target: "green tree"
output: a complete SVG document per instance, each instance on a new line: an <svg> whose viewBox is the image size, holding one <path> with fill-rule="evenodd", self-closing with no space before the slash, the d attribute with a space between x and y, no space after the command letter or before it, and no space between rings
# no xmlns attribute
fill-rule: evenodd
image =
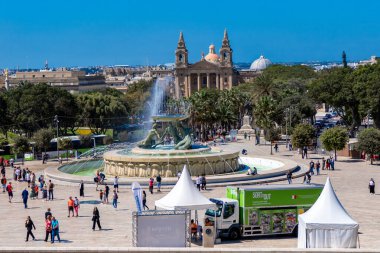
<svg viewBox="0 0 380 253"><path fill-rule="evenodd" d="M29 152L30 150L29 142L27 138L23 136L19 136L14 139L14 145L13 147L14 153L23 155L22 156L22 164L24 164L24 157L25 153Z"/></svg>
<svg viewBox="0 0 380 253"><path fill-rule="evenodd" d="M33 139L37 148L42 151L42 149L45 153L46 155L46 150L50 148L51 143L50 143L52 138L54 137L54 133L52 129L48 129L44 128L35 132L33 136Z"/></svg>
<svg viewBox="0 0 380 253"><path fill-rule="evenodd" d="M68 150L72 148L72 143L71 139L66 137L61 137L63 138L59 138L58 141L59 149L67 151L66 152L66 159L68 162Z"/></svg>
<svg viewBox="0 0 380 253"><path fill-rule="evenodd" d="M321 141L323 145L326 150L330 151L334 150L335 160L337 160L337 156L336 151L344 149L345 146L349 140L347 131L345 128L341 127L334 127L329 129L328 129L322 133L321 137Z"/></svg>
<svg viewBox="0 0 380 253"><path fill-rule="evenodd" d="M273 137L274 135L270 133L275 127L275 122L273 119L274 115L276 111L275 101L270 97L268 96L262 96L264 97L260 97L254 108L254 112L255 124L260 128L264 130L264 135L266 136ZM271 138L269 138L270 143L271 147L271 154L273 154L272 147L273 141L275 141Z"/></svg>
<svg viewBox="0 0 380 253"><path fill-rule="evenodd" d="M380 153L380 130L375 128L368 128L361 131L358 136L358 146L359 150L363 151L367 154L370 155L370 159L372 165L373 163L373 155L378 154Z"/></svg>
<svg viewBox="0 0 380 253"><path fill-rule="evenodd" d="M293 146L301 149L310 145L315 137L315 130L312 125L306 124L298 124L294 129L292 135L292 144Z"/></svg>
<svg viewBox="0 0 380 253"><path fill-rule="evenodd" d="M123 118L125 119L127 115L126 109L123 103L120 98L109 95L104 95L100 93L92 93L88 94L78 94L77 99L78 104L81 109L80 116L80 122L85 125L89 127L94 134L104 134L108 128L112 127L123 122Z"/></svg>

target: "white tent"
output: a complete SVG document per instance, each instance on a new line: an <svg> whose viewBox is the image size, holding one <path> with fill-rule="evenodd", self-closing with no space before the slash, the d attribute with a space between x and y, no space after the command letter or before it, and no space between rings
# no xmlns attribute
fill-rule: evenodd
<svg viewBox="0 0 380 253"><path fill-rule="evenodd" d="M194 184L188 171L185 165L184 168L178 181L171 191L165 196L159 200L155 201L155 206L163 209L170 210L177 210L181 209L194 210L208 209L209 208L215 209L216 205L208 199L201 194Z"/></svg>
<svg viewBox="0 0 380 253"><path fill-rule="evenodd" d="M352 219L340 202L334 191L329 179L328 177L322 192L315 204L305 213L299 216L298 239L298 248L357 248L358 232L359 226L357 222Z"/></svg>

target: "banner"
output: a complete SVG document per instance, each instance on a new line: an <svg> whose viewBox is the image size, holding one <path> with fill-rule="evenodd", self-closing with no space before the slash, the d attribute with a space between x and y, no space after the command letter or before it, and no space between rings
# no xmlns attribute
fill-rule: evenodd
<svg viewBox="0 0 380 253"><path fill-rule="evenodd" d="M131 187L132 189L134 199L135 199L137 210L140 214L142 211L142 205L143 207L142 200L142 189L139 183L137 182L133 182Z"/></svg>

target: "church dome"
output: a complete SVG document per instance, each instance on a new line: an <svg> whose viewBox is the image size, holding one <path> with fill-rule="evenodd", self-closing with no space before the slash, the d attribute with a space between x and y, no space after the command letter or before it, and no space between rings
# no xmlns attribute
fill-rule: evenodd
<svg viewBox="0 0 380 253"><path fill-rule="evenodd" d="M252 63L250 67L250 70L257 71L261 71L265 69L271 65L272 65L272 62L268 59L262 55Z"/></svg>
<svg viewBox="0 0 380 253"><path fill-rule="evenodd" d="M205 60L211 62L215 63L218 62L219 62L219 57L215 52L215 47L212 43L209 47L209 53L205 56Z"/></svg>

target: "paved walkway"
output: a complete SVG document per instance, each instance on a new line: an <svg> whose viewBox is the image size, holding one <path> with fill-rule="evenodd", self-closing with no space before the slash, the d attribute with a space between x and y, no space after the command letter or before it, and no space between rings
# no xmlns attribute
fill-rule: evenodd
<svg viewBox="0 0 380 253"><path fill-rule="evenodd" d="M116 247L124 247L131 246L132 227L131 212L135 210L135 205L131 195L130 187L121 188L119 196L119 208L115 209L110 205L98 204L98 193L93 186L86 186L85 193L86 197L81 200L80 217L76 218L68 218L66 205L68 196L79 196L79 187L71 185L57 185L55 191L55 201L29 200L29 209L24 209L21 199L21 192L25 187L25 183L15 183L15 197L13 203L8 203L6 194L0 193L0 245L18 247L32 246L63 247L87 247L91 246ZM362 161L347 160L342 158L337 162L335 171L323 171L322 175L313 177L312 181L318 183L324 183L327 176L329 176L339 198L347 210L360 225L360 243L362 248L380 249L380 244L378 238L380 231L379 213L380 195L371 196L368 192L368 182L371 177L380 183L380 166L371 166ZM225 241L215 247L233 248L240 247L267 248L296 248L297 239L290 237L265 237L267 238L247 239L232 242ZM44 213L49 206L52 210L53 214L60 222L62 243L52 245L43 241L44 233ZM238 147L247 149L249 155L268 156L270 151L270 146L254 146L252 140L233 144ZM24 222L27 215L31 216L37 227L35 234L38 240L34 241L24 242L26 233ZM273 157L283 157L293 160L298 163L308 164L310 160L302 160L299 155L294 152L284 151L285 147L280 145L280 152L273 155ZM95 204L99 208L103 230L93 232L91 228L92 211ZM225 197L225 189L221 187L215 187L203 192L208 197ZM164 196L170 189L165 189L160 193L148 194L147 203L149 207L154 207L154 201ZM25 165L41 172L41 162ZM296 179L294 183L301 183L302 179ZM312 160L318 158L311 155Z"/></svg>

